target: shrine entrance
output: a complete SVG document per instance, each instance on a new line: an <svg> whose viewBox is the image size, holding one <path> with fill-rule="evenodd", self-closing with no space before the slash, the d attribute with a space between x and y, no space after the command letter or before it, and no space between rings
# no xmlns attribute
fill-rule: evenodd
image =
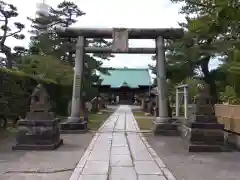
<svg viewBox="0 0 240 180"><path fill-rule="evenodd" d="M167 102L168 102L166 80L166 69L164 41L166 39L175 39L183 37L183 29L177 28L173 29L173 28L144 29L137 29L115 28L103 29L81 28L60 28L56 30L60 37L67 38L71 37L74 38L78 38L76 49L76 55L74 76L74 80L72 102L71 115L69 118L69 123L74 121L79 120L80 114L80 99L83 67L84 59L84 53L118 53L141 54L156 54L157 74L158 96L158 116L155 122L156 124L166 122L169 118ZM101 48L93 47L89 47L85 46L85 38L94 38L113 39L112 47ZM128 46L129 39L153 39L157 42L155 48L132 48Z"/></svg>
<svg viewBox="0 0 240 180"><path fill-rule="evenodd" d="M119 96L119 104L122 104L129 105L133 104L134 93L130 88L126 87L122 87L119 89L119 92L116 92L116 95Z"/></svg>

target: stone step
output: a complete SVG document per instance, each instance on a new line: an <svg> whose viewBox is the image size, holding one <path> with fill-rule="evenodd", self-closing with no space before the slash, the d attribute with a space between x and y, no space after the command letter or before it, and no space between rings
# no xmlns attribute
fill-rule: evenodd
<svg viewBox="0 0 240 180"><path fill-rule="evenodd" d="M61 139L59 139L59 140L55 142L52 144L17 144L12 147L12 150L30 150L34 151L41 150L54 150L56 149L63 144L63 140Z"/></svg>
<svg viewBox="0 0 240 180"><path fill-rule="evenodd" d="M189 128L196 129L211 129L209 130L213 129L211 130L218 129L222 129L223 131L224 126L223 124L213 123L189 123L185 125L189 127Z"/></svg>
<svg viewBox="0 0 240 180"><path fill-rule="evenodd" d="M170 130L160 129L156 129L155 131L154 129L154 133L155 135L170 136L179 136L180 134L181 133L177 130Z"/></svg>
<svg viewBox="0 0 240 180"><path fill-rule="evenodd" d="M191 152L227 152L232 151L231 148L228 147L224 145L205 145L201 144L203 145L193 144L189 144L188 147L188 151Z"/></svg>
<svg viewBox="0 0 240 180"><path fill-rule="evenodd" d="M189 143L199 145L204 145L202 144L207 145L224 145L225 141L224 140L222 141L191 141L190 139Z"/></svg>
<svg viewBox="0 0 240 180"><path fill-rule="evenodd" d="M190 139L188 140L191 142L195 144L195 143L199 143L203 142L207 144L224 143L225 140L223 135L221 136L210 136L198 135L200 136L195 135L191 135Z"/></svg>
<svg viewBox="0 0 240 180"><path fill-rule="evenodd" d="M157 123L154 125L158 126L158 128L166 130L178 130L178 124L176 123Z"/></svg>

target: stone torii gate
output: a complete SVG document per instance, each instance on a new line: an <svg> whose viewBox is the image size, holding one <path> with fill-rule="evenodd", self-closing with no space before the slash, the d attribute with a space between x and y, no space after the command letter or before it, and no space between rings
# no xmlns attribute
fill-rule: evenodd
<svg viewBox="0 0 240 180"><path fill-rule="evenodd" d="M66 123L62 124L62 129L75 129L77 130L86 128L86 122L80 119L80 100L81 88L84 60L84 53L113 53L146 54L157 54L157 74L158 96L158 103L159 115L154 122L156 131L162 127L161 125L171 124L169 122L170 117L168 113L167 100L166 73L164 39L175 39L180 38L184 35L183 29L177 28L142 29L138 29L114 28L100 29L86 28L56 28L57 33L60 37L67 38L71 37L74 38L78 38L76 49L76 55L74 76L74 80L72 102L71 114ZM113 43L112 47L101 48L91 47L85 47L85 38L96 38L113 39ZM132 48L128 47L128 39L155 39L156 43L156 48Z"/></svg>

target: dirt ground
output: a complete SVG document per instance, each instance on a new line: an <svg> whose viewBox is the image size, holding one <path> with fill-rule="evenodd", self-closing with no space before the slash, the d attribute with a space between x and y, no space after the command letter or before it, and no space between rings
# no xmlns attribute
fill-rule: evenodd
<svg viewBox="0 0 240 180"><path fill-rule="evenodd" d="M183 140L179 137L167 137L161 136L145 135L149 143L166 165L172 172L176 176L177 180L240 180L240 152L208 153L189 153L183 146Z"/></svg>

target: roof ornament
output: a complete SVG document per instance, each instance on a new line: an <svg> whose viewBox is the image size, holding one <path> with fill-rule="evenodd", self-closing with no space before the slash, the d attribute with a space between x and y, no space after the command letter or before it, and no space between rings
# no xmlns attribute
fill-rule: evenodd
<svg viewBox="0 0 240 180"><path fill-rule="evenodd" d="M124 81L121 86L122 87L128 87L128 83L125 81Z"/></svg>

